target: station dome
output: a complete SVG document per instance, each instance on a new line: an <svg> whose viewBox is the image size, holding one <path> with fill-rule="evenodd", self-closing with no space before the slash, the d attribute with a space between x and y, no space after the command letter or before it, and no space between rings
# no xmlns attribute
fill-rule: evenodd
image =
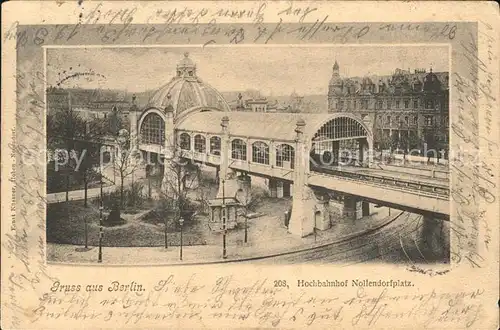
<svg viewBox="0 0 500 330"><path fill-rule="evenodd" d="M189 56L189 53L185 53L183 58L177 65L176 70L176 74L169 82L162 86L153 93L148 102L148 108L154 107L162 110L171 109L176 117L184 113L188 113L196 109L205 110L202 108L210 108L213 110L226 111L230 111L230 107L224 98L216 89L205 83L197 76L196 69L196 65Z"/></svg>

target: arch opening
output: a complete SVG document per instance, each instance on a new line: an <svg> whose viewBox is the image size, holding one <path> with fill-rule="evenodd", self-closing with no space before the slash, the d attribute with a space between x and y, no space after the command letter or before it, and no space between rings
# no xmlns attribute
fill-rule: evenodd
<svg viewBox="0 0 500 330"><path fill-rule="evenodd" d="M163 145L165 141L165 123L162 117L156 113L153 112L146 115L142 121L140 128L140 142L146 144Z"/></svg>
<svg viewBox="0 0 500 330"><path fill-rule="evenodd" d="M363 123L354 118L348 117L338 117L330 120L323 124L315 133L311 140L310 159L310 169L313 171L324 172L340 166L356 166L367 167L368 158L367 154L370 144L370 133Z"/></svg>

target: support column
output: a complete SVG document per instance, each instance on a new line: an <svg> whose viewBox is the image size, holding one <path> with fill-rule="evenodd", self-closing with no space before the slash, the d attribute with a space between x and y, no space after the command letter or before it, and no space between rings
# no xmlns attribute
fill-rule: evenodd
<svg viewBox="0 0 500 330"><path fill-rule="evenodd" d="M138 140L137 119L137 111L138 111L136 103L136 99L135 94L132 98L132 105L129 112L130 124L130 149L133 150L138 150Z"/></svg>
<svg viewBox="0 0 500 330"><path fill-rule="evenodd" d="M421 243L423 252L428 256L435 256L436 258L440 258L440 256L444 256L446 252L446 244L445 225L443 220L438 219L431 216L423 216L422 221L422 225L420 241Z"/></svg>
<svg viewBox="0 0 500 330"><path fill-rule="evenodd" d="M292 212L288 228L288 232L299 237L303 237L313 233L314 231L314 224L315 200L314 195L311 189L307 184L307 179L306 174L308 171L309 159L309 153L303 132L306 124L303 119L299 119L296 124L295 160L293 178L294 176L294 187Z"/></svg>
<svg viewBox="0 0 500 330"><path fill-rule="evenodd" d="M346 220L353 221L360 219L362 216L362 204L360 200L359 201L359 197L351 195L345 195L344 198L343 212L343 216Z"/></svg>
<svg viewBox="0 0 500 330"><path fill-rule="evenodd" d="M365 155L365 139L361 139L358 139L358 148L359 146L358 155L358 160L360 164L360 166L364 167Z"/></svg>
<svg viewBox="0 0 500 330"><path fill-rule="evenodd" d="M219 187L217 195L217 198L227 197L235 198L236 194L238 190L238 185L236 177L236 172L230 169L229 168L229 161L230 143L228 126L229 124L229 118L226 116L224 116L221 121L222 132L221 141L221 159L219 177Z"/></svg>
<svg viewBox="0 0 500 330"><path fill-rule="evenodd" d="M174 164L176 156L176 143L174 133L174 117L173 108L171 105L167 105L165 112L165 128L164 135L165 133L164 150L163 149L164 157L164 165L163 169L164 171L162 183L161 187L162 192L168 196L171 195L174 189L172 185L177 179L177 173L175 173L175 166Z"/></svg>
<svg viewBox="0 0 500 330"><path fill-rule="evenodd" d="M335 160L333 161L332 165L336 165L335 166L339 165L341 153L340 155L340 141L333 141L332 144L332 158L333 156Z"/></svg>
<svg viewBox="0 0 500 330"><path fill-rule="evenodd" d="M277 193L278 187L278 183L277 179L273 178L269 178L268 181L268 187L271 199L272 198L277 198L278 196L278 191Z"/></svg>
<svg viewBox="0 0 500 330"><path fill-rule="evenodd" d="M362 214L363 218L365 216L369 216L370 214L370 206L369 202L364 201L360 202L362 203Z"/></svg>
<svg viewBox="0 0 500 330"><path fill-rule="evenodd" d="M132 105L130 111L129 110L130 128L129 138L130 144L130 155L129 160L131 167L135 168L137 173L139 169L140 164L142 160L141 154L139 150L138 143L137 115L138 110L136 105L135 94L132 99Z"/></svg>
<svg viewBox="0 0 500 330"><path fill-rule="evenodd" d="M248 138L245 140L246 146L246 161L249 162L247 163L252 162L252 154L253 148L252 143Z"/></svg>
<svg viewBox="0 0 500 330"><path fill-rule="evenodd" d="M292 196L291 191L291 184L288 182L282 182L283 186L283 197L286 198Z"/></svg>

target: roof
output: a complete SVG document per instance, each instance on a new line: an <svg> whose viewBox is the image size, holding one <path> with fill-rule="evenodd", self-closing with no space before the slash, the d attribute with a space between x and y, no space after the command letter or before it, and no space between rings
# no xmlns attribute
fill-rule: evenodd
<svg viewBox="0 0 500 330"><path fill-rule="evenodd" d="M332 119L339 117L348 117L357 119L363 125L362 120L346 113L313 114L297 113L266 113L244 112L225 112L208 111L204 112L199 112L188 115L185 119L178 123L176 129L181 130L203 132L210 134L221 134L222 130L221 125L221 119L226 115L229 119L229 135L260 138L270 140L294 141L296 137L296 124L299 119L303 119L306 124L304 128L304 134L312 137L322 125Z"/></svg>
<svg viewBox="0 0 500 330"><path fill-rule="evenodd" d="M215 108L224 111L230 111L230 107L224 98L217 90L201 80L196 74L195 65L193 61L189 58L189 54L185 53L183 58L177 66L177 75L172 78L152 94L147 104L146 109L151 107L163 110L168 106L172 106L176 115L177 116L184 112L189 113L190 110L201 107Z"/></svg>
<svg viewBox="0 0 500 330"><path fill-rule="evenodd" d="M444 91L449 89L448 83L449 76L448 72L427 72L419 71L412 73L409 71L398 69L393 74L387 75L369 75L362 77L333 77L330 81L330 85L343 84L345 87L350 86L355 87L351 94L356 94L356 92L364 83L373 84L377 86L384 84L386 85L385 93L394 94L394 85L406 86L411 92L411 84L418 82L422 84L425 82L426 77L435 76L439 82L435 87L436 90ZM347 90L345 89L342 91L337 91L336 95L348 95ZM415 92L423 92L423 85ZM376 87L374 93L378 94L378 90Z"/></svg>
<svg viewBox="0 0 500 330"><path fill-rule="evenodd" d="M177 115L192 108L199 107L211 107L226 111L230 110L229 106L220 93L209 85L204 83L199 78L191 79L186 79L182 77L175 77L168 83L161 87L153 94L148 103L148 107L155 107L163 110L167 105L171 104L173 107Z"/></svg>

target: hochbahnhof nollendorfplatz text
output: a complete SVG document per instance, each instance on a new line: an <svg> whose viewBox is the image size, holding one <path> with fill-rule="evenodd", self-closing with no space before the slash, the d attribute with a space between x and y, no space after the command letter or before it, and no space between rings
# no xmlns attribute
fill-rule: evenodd
<svg viewBox="0 0 500 330"><path fill-rule="evenodd" d="M400 287L413 287L414 285L411 281L405 280L381 280L358 279L349 280L297 280L297 286L305 288L306 287L366 287L389 287L393 288Z"/></svg>

